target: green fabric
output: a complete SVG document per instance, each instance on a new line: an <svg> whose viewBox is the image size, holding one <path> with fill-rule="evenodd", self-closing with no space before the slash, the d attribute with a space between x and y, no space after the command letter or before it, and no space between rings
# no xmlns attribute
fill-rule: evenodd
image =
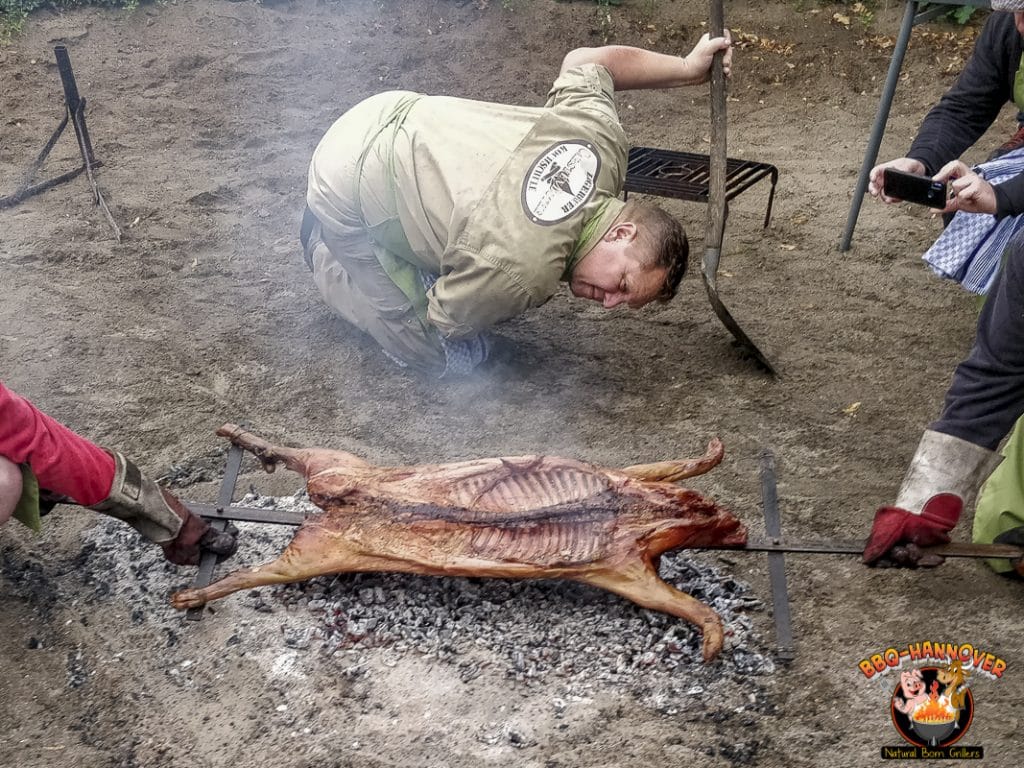
<svg viewBox="0 0 1024 768"><path fill-rule="evenodd" d="M1024 111L1024 54L1022 54L1022 59L1014 80L1013 93L1013 100L1018 109Z"/></svg>
<svg viewBox="0 0 1024 768"><path fill-rule="evenodd" d="M394 218L377 226L367 228L375 256L387 275L410 301L420 320L426 327L428 301L417 268L412 262L412 252L398 219Z"/></svg>
<svg viewBox="0 0 1024 768"><path fill-rule="evenodd" d="M37 479L28 465L21 465L22 479L22 493L13 514L14 518L35 532L39 532L41 528L41 521L39 499L39 489Z"/></svg>
<svg viewBox="0 0 1024 768"><path fill-rule="evenodd" d="M615 198L609 198L602 202L597 210L585 224L579 235L573 244L562 279L564 281L570 281L574 269L578 262L591 248L596 235L600 238L610 227L611 221L604 227L602 232L597 232L598 226L603 223L608 207ZM621 209L621 204L616 212L616 216Z"/></svg>
<svg viewBox="0 0 1024 768"><path fill-rule="evenodd" d="M1004 459L981 488L975 508L972 537L977 543L992 543L996 536L1008 530L1024 525L1024 425L1024 416L1016 424L1002 451ZM990 559L985 562L994 570L1001 573L1014 570L1007 559Z"/></svg>

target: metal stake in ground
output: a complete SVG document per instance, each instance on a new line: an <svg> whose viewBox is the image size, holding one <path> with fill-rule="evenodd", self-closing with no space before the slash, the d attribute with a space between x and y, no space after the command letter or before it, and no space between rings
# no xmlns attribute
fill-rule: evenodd
<svg viewBox="0 0 1024 768"><path fill-rule="evenodd" d="M795 657L791 624L791 618L786 579L784 554L780 552L768 552L769 575L772 589L773 609L778 647L777 656L781 662L791 662ZM774 457L770 450L765 449L761 458L761 467L762 499L767 538L771 541L779 541L781 537L781 522L778 504Z"/></svg>
<svg viewBox="0 0 1024 768"><path fill-rule="evenodd" d="M55 47L54 52L65 95L66 112L59 125L26 173L19 187L13 194L0 198L0 209L9 208L28 198L76 177L85 171L93 191L94 201L101 209L114 232L117 242L121 241L122 233L114 219L99 189L92 172L102 164L95 159L85 119L86 100L79 93L66 46L60 45ZM74 128L83 165L78 168L42 182L33 185L32 180L62 134L70 119Z"/></svg>
<svg viewBox="0 0 1024 768"><path fill-rule="evenodd" d="M726 110L725 77L723 60L725 52L719 51L714 57L711 74L711 146L709 158L710 176L708 207L708 218L705 243L705 251L701 266L701 274L709 300L716 314L733 336L757 361L768 372L774 374L775 369L767 358L740 327L718 296L717 287L717 272L721 254L726 210L727 157L726 140ZM710 27L709 32L712 37L722 36L724 32L724 16L722 0L711 0Z"/></svg>

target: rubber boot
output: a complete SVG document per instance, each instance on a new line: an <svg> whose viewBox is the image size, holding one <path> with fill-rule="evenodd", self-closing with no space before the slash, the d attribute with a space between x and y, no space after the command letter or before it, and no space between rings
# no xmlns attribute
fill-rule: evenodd
<svg viewBox="0 0 1024 768"><path fill-rule="evenodd" d="M937 494L950 493L960 497L965 507L980 486L1002 460L1000 454L956 437L931 430L925 430L903 481L894 506L919 516L926 502Z"/></svg>

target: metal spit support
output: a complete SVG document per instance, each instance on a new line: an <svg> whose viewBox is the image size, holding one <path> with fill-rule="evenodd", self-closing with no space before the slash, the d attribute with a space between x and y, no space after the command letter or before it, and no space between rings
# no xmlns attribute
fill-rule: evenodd
<svg viewBox="0 0 1024 768"><path fill-rule="evenodd" d="M777 643L777 656L780 661L788 663L795 658L785 566L784 552L768 552L768 560ZM774 456L770 449L766 449L762 452L760 467L763 511L765 519L766 533L768 540L777 543L782 542L781 523L778 503Z"/></svg>
<svg viewBox="0 0 1024 768"><path fill-rule="evenodd" d="M0 198L0 210L12 207L24 200L76 177L84 171L88 178L93 192L94 202L100 207L112 229L118 242L122 240L122 232L113 217L99 189L92 171L102 165L95 157L85 119L86 99L80 95L66 46L58 45L53 49L65 96L66 111L57 128L31 165L14 193ZM82 163L80 167L33 185L33 179L61 136L69 121L74 127Z"/></svg>
<svg viewBox="0 0 1024 768"><path fill-rule="evenodd" d="M227 457L225 472L219 492L216 511L222 519L210 520L211 527L218 531L223 531L227 528L229 518L223 516L224 510L230 507L234 494L243 456L243 449L236 445L232 444ZM214 552L204 551L201 557L199 566L192 585L193 589L207 586L211 581L218 558ZM204 608L200 607L190 608L186 614L186 619L192 621L201 620ZM202 514L195 508L199 505L189 505L194 514Z"/></svg>
<svg viewBox="0 0 1024 768"><path fill-rule="evenodd" d="M227 455L224 474L219 491L217 504L185 502L191 513L206 519L215 530L223 531L231 521L299 526L305 518L303 512L234 506L232 504L244 454L244 450L240 446L232 444ZM211 582L219 558L214 552L203 552L198 569L191 586L196 589L208 586ZM186 613L186 620L201 621L204 607L190 608ZM240 426L246 428L248 424L240 421Z"/></svg>

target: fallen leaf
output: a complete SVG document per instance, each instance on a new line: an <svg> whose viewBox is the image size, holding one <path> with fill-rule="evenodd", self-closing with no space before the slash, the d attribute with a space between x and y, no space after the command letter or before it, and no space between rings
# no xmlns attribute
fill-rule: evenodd
<svg viewBox="0 0 1024 768"><path fill-rule="evenodd" d="M855 402L843 409L843 413L849 416L853 416L857 412L861 405L861 402L857 401L859 402Z"/></svg>
<svg viewBox="0 0 1024 768"><path fill-rule="evenodd" d="M849 28L851 22L850 17L836 12L833 16L833 20L842 25Z"/></svg>
<svg viewBox="0 0 1024 768"><path fill-rule="evenodd" d="M796 246L792 244L781 244L779 245L780 249L788 251L792 251L796 249Z"/></svg>

